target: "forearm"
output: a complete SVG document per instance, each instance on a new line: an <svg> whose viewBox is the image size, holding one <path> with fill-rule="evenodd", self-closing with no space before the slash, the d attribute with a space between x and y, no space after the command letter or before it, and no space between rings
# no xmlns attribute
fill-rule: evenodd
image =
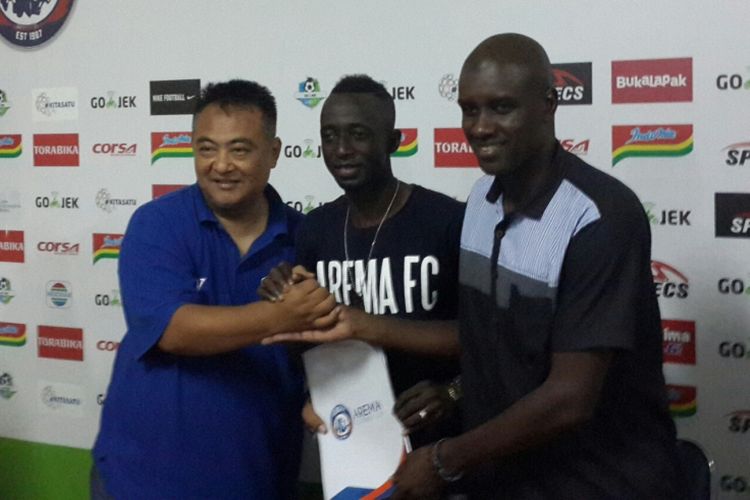
<svg viewBox="0 0 750 500"><path fill-rule="evenodd" d="M593 416L611 358L611 353L559 353L554 355L550 375L542 385L519 400L499 415L480 426L443 444L441 455L445 469L455 471L469 471L481 463L501 459L540 447L585 423Z"/></svg>
<svg viewBox="0 0 750 500"><path fill-rule="evenodd" d="M367 317L358 323L355 327L354 336L358 339L380 347L400 350L427 356L455 358L460 355L460 345L458 339L458 327L456 321L424 321L408 320L384 316L366 315Z"/></svg>
<svg viewBox="0 0 750 500"><path fill-rule="evenodd" d="M282 332L286 323L283 308L276 304L264 301L238 306L208 306L191 304L183 305L176 311L158 343L159 349L173 354L189 356L201 356L217 354L236 350L257 343L267 336Z"/></svg>

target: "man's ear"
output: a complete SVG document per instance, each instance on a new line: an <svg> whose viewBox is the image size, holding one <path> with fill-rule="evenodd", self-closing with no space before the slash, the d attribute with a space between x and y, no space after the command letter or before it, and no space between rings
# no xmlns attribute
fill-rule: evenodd
<svg viewBox="0 0 750 500"><path fill-rule="evenodd" d="M556 111L558 104L558 99L559 99L557 90L553 86L547 89L545 96L545 100L548 113L554 115Z"/></svg>
<svg viewBox="0 0 750 500"><path fill-rule="evenodd" d="M401 142L402 132L398 129L394 129L391 133L389 139L389 146L388 150L390 154L394 153L398 148Z"/></svg>

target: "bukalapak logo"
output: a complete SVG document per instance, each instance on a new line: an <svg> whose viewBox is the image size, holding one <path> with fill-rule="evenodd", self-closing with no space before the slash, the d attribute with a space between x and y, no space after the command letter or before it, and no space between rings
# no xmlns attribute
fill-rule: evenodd
<svg viewBox="0 0 750 500"><path fill-rule="evenodd" d="M750 238L750 193L715 193L715 237Z"/></svg>
<svg viewBox="0 0 750 500"><path fill-rule="evenodd" d="M630 103L693 102L693 81L692 58L672 58L667 59L632 60L624 61L612 61L611 69L612 79L611 87L612 91L612 103L617 104Z"/></svg>
<svg viewBox="0 0 750 500"><path fill-rule="evenodd" d="M33 47L45 43L54 36L65 22L71 10L74 0L0 0L0 34L13 44L22 47Z"/></svg>
<svg viewBox="0 0 750 500"><path fill-rule="evenodd" d="M77 133L69 133L65 134L33 134L33 162L35 167L78 167L80 162L79 157L79 139Z"/></svg>
<svg viewBox="0 0 750 500"><path fill-rule="evenodd" d="M651 269L657 297L685 299L688 296L689 290L688 278L682 273L670 265L659 261L651 260Z"/></svg>
<svg viewBox="0 0 750 500"><path fill-rule="evenodd" d="M726 152L725 164L731 166L738 166L742 167L747 165L750 166L750 141L742 142L727 145L722 151Z"/></svg>
<svg viewBox="0 0 750 500"><path fill-rule="evenodd" d="M696 361L696 329L694 321L662 319L663 343L663 362L669 363L695 365Z"/></svg>
<svg viewBox="0 0 750 500"><path fill-rule="evenodd" d="M693 124L667 124L665 125L613 125L612 130L612 165L614 166L621 161L633 157L676 157L688 155L693 149Z"/></svg>
<svg viewBox="0 0 750 500"><path fill-rule="evenodd" d="M462 129L460 128L436 128L434 131L434 157L435 167L478 167L479 163Z"/></svg>
<svg viewBox="0 0 750 500"><path fill-rule="evenodd" d="M200 94L200 79L185 79L181 80L172 80L150 81L150 111L151 115L171 115L192 114L195 108L195 105Z"/></svg>
<svg viewBox="0 0 750 500"><path fill-rule="evenodd" d="M0 229L0 262L24 263L25 260L24 243L24 231Z"/></svg>
<svg viewBox="0 0 750 500"><path fill-rule="evenodd" d="M558 93L558 103L561 105L587 105L592 104L592 62L583 62L581 63L566 63L552 64L553 85Z"/></svg>

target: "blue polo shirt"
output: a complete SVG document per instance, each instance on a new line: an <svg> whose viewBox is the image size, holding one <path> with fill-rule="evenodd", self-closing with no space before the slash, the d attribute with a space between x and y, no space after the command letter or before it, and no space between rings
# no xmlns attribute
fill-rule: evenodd
<svg viewBox="0 0 750 500"><path fill-rule="evenodd" d="M119 276L127 329L119 348L101 419L101 428L92 453L109 493L119 499L257 498L280 499L293 497L297 477L302 431L300 413L303 400L302 372L282 346L253 346L225 354L201 357L176 356L159 351L156 345L176 310L183 304L240 305L259 300L256 291L260 279L282 260L294 260L294 234L302 215L285 205L270 185L265 191L270 207L267 229L244 256L240 254L235 244L207 206L197 184L145 204L135 212L127 228L119 259Z"/></svg>

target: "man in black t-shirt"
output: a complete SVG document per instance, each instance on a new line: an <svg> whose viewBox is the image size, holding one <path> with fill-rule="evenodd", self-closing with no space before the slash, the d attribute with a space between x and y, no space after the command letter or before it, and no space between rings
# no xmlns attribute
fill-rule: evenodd
<svg viewBox="0 0 750 500"><path fill-rule="evenodd" d="M395 109L392 98L381 84L364 75L352 75L340 80L326 100L321 113L322 152L326 166L344 193L341 197L310 212L301 225L296 241L297 263L316 275L321 286L328 288L340 304L348 306L341 314L346 332L338 337L336 331L279 336L277 340L303 340L327 342L348 338L362 340L385 349L392 383L396 395L422 381L429 380L442 383L433 390L434 397L448 399L442 386L458 374L457 303L458 254L464 204L442 194L397 180L392 173L390 156L399 146L401 133L395 127ZM417 429L439 417L443 407L419 398L418 421L409 426ZM425 444L449 431L444 427L425 434L411 435L416 444ZM417 328L409 321L400 321L394 318L428 321ZM315 420L313 428L323 423ZM311 415L306 412L309 427Z"/></svg>

